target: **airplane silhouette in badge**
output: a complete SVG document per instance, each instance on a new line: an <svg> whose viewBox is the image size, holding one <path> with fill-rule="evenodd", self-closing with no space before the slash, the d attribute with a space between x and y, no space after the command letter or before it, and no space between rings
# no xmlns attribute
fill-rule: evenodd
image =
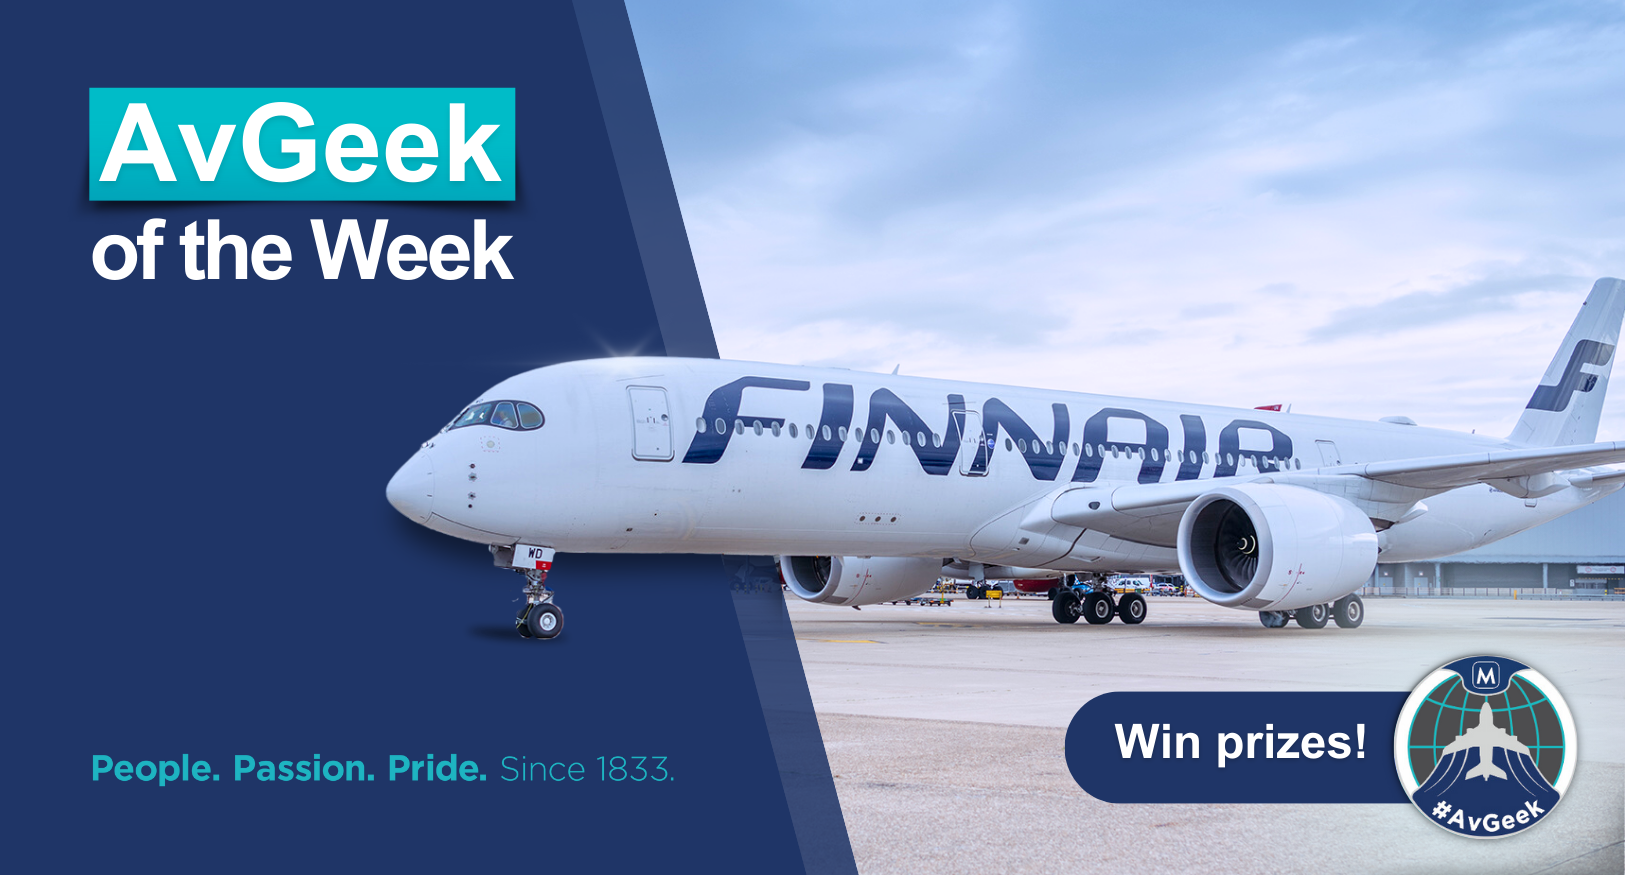
<svg viewBox="0 0 1625 875"><path fill-rule="evenodd" d="M1493 724L1491 707L1487 700L1481 707L1479 723L1465 732L1441 750L1441 756L1474 747L1478 749L1480 758L1479 765L1467 772L1464 777L1468 779L1482 777L1487 781L1491 776L1506 780L1506 772L1492 763L1493 748L1500 748L1528 755L1529 749L1510 734Z"/></svg>

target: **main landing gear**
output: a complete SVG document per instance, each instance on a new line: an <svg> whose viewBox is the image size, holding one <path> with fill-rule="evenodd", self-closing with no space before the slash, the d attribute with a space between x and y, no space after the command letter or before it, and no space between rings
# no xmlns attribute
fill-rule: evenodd
<svg viewBox="0 0 1625 875"><path fill-rule="evenodd" d="M1103 579L1095 578L1086 583L1077 582L1057 588L1053 593L1052 614L1057 623L1074 624L1080 617L1092 625L1107 624L1115 616L1125 624L1136 625L1144 621L1147 611L1146 599L1138 593L1126 593L1114 602L1112 595L1106 588Z"/></svg>
<svg viewBox="0 0 1625 875"><path fill-rule="evenodd" d="M1286 626L1289 620L1296 620L1301 628L1316 629L1325 627L1330 619L1342 628L1356 628L1362 624L1364 616L1363 602L1358 595L1351 593L1329 605L1325 604L1310 605L1293 611L1259 611L1260 622L1267 628L1281 628Z"/></svg>

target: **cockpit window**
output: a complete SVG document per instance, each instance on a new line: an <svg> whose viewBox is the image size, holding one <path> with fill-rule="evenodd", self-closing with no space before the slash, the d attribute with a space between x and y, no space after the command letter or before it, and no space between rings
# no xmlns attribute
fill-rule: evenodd
<svg viewBox="0 0 1625 875"><path fill-rule="evenodd" d="M472 405L451 422L443 431L478 425L489 425L512 430L531 430L539 428L545 423L545 417L537 407L526 402L503 400Z"/></svg>
<svg viewBox="0 0 1625 875"><path fill-rule="evenodd" d="M467 409L448 426L448 430L474 425L483 424L488 422L495 404L491 403L485 403L471 406Z"/></svg>
<svg viewBox="0 0 1625 875"><path fill-rule="evenodd" d="M533 405L523 402L517 403L520 427L527 430L538 428L544 423L544 417L540 410Z"/></svg>

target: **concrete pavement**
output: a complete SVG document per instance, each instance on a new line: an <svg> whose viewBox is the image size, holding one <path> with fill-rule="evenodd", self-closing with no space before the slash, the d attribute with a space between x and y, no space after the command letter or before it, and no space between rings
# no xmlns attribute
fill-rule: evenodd
<svg viewBox="0 0 1625 875"><path fill-rule="evenodd" d="M790 602L791 615L861 872L1323 872L1620 873L1625 859L1625 699L1617 670L1625 651L1625 602L1369 599L1367 623L1361 629L1264 629L1253 614L1227 610L1194 599L1151 598L1148 619L1138 627L1056 624L1045 600L960 601L948 608L873 606L857 611ZM1556 817L1522 835L1498 841L1470 841L1447 834L1406 805L1112 805L1085 795L1066 771L1063 729L1086 699L1113 690L1408 690L1431 669L1458 657L1489 652L1526 662L1555 680L1575 715L1581 738L1581 768Z"/></svg>

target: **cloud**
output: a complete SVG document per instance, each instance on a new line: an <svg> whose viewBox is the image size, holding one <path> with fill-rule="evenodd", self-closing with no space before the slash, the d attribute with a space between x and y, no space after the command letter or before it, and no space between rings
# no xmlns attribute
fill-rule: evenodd
<svg viewBox="0 0 1625 875"><path fill-rule="evenodd" d="M913 374L1238 405L1295 402L1297 411L1367 418L1405 412L1427 424L1507 432L1594 277L1625 274L1625 139L1625 69L1616 60L1625 14L1608 6L1515 3L1475 7L1471 15L1403 3L1321 11L1310 7L1096 8L1060 3L853 5L658 4L633 0L632 18L719 343L726 357L890 370L899 360ZM1603 431L1625 438L1625 403L1606 411Z"/></svg>
<svg viewBox="0 0 1625 875"><path fill-rule="evenodd" d="M1327 322L1309 331L1307 337L1313 341L1375 333L1416 330L1465 319L1477 318L1486 313L1513 311L1518 298L1532 292L1567 291L1589 289L1590 279L1582 276L1555 274L1519 275L1502 273L1460 283L1446 290L1409 292L1377 303L1343 308L1332 313Z"/></svg>

